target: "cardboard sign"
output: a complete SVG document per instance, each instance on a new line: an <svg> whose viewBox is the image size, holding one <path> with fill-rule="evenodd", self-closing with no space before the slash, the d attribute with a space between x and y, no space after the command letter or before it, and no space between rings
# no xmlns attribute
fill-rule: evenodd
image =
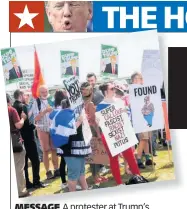
<svg viewBox="0 0 187 209"><path fill-rule="evenodd" d="M132 116L133 127L136 133L142 133L165 128L164 127L164 121L162 105L160 89L159 85L139 85L134 84L130 85L130 101Z"/></svg>
<svg viewBox="0 0 187 209"><path fill-rule="evenodd" d="M66 89L68 98L71 105L71 109L75 110L76 117L80 117L79 116L82 111L83 105L83 100L80 88L80 86L78 78L74 76L71 77L64 80L63 81L64 85Z"/></svg>
<svg viewBox="0 0 187 209"><path fill-rule="evenodd" d="M101 164L106 165L110 164L108 155L103 144L101 140L101 138L97 137L93 137L91 141L91 144L92 154L87 157L86 158L86 163L91 164Z"/></svg>
<svg viewBox="0 0 187 209"><path fill-rule="evenodd" d="M138 143L138 141L135 134L128 116L126 112L124 112L124 105L121 103L115 103L96 113L97 120L99 121L99 124L105 137L107 143L112 156L115 156L120 153L124 151Z"/></svg>
<svg viewBox="0 0 187 209"><path fill-rule="evenodd" d="M86 145L90 144L90 142L92 138L92 134L89 123L88 122L85 111L83 108L82 113L83 119L82 128L84 139L84 140L86 144Z"/></svg>

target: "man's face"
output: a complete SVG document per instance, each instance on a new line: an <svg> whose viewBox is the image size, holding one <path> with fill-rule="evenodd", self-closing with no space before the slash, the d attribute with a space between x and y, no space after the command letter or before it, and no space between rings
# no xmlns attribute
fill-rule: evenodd
<svg viewBox="0 0 187 209"><path fill-rule="evenodd" d="M81 91L83 97L87 97L91 95L91 89L89 88L82 88Z"/></svg>
<svg viewBox="0 0 187 209"><path fill-rule="evenodd" d="M90 2L78 1L48 1L48 6L46 10L49 22L50 23L52 27L54 32L85 32L86 30L88 20L91 20L92 16L92 7Z"/></svg>
<svg viewBox="0 0 187 209"><path fill-rule="evenodd" d="M40 91L40 95L41 99L42 99L46 100L48 97L48 89L46 88L41 88Z"/></svg>
<svg viewBox="0 0 187 209"><path fill-rule="evenodd" d="M17 63L12 63L14 68L17 69L18 67Z"/></svg>
<svg viewBox="0 0 187 209"><path fill-rule="evenodd" d="M113 84L111 83L108 84L107 92L107 96L110 97L116 96L115 95L115 89Z"/></svg>
<svg viewBox="0 0 187 209"><path fill-rule="evenodd" d="M29 104L30 100L30 98L29 94L24 94L24 99L26 104Z"/></svg>
<svg viewBox="0 0 187 209"><path fill-rule="evenodd" d="M71 62L71 66L74 68L76 68L76 60L72 60Z"/></svg>
<svg viewBox="0 0 187 209"><path fill-rule="evenodd" d="M95 76L93 76L88 78L87 79L88 83L94 87L96 83L96 79Z"/></svg>
<svg viewBox="0 0 187 209"><path fill-rule="evenodd" d="M133 80L133 82L132 80L133 84L143 84L143 80L142 76L138 75L136 75Z"/></svg>
<svg viewBox="0 0 187 209"><path fill-rule="evenodd" d="M25 98L25 94L24 93L20 95L20 100L23 104L24 103L26 102Z"/></svg>
<svg viewBox="0 0 187 209"><path fill-rule="evenodd" d="M111 61L112 65L116 64L116 57L111 57Z"/></svg>

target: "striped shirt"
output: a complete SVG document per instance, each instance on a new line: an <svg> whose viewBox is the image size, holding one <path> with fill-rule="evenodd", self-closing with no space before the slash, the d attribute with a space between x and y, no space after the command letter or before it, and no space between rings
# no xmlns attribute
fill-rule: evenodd
<svg viewBox="0 0 187 209"><path fill-rule="evenodd" d="M38 129L45 132L49 132L50 127L51 123L50 119L49 118L49 113L47 113L40 119L42 120L37 121L36 124L35 124ZM35 119L36 117L41 112L43 112L49 105L47 100L42 100L41 98L41 108L40 112L39 111L37 101L35 100L32 106L32 112L34 116Z"/></svg>

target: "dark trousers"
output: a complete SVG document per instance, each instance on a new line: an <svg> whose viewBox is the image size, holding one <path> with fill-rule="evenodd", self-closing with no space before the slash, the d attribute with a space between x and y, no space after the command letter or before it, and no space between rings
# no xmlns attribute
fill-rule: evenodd
<svg viewBox="0 0 187 209"><path fill-rule="evenodd" d="M33 179L33 184L38 184L40 181L40 174L39 176L40 168L40 163L38 154L37 149L36 142L34 140L34 134L31 133L31 134L23 137L23 138L24 140L24 144L26 152L25 161L25 166L24 171L25 169L25 174L26 184L30 183L29 182L28 165L28 159L30 159L32 167ZM24 139L26 137L28 138L26 139Z"/></svg>
<svg viewBox="0 0 187 209"><path fill-rule="evenodd" d="M60 169L60 174L62 183L66 183L66 164L63 156L61 156Z"/></svg>

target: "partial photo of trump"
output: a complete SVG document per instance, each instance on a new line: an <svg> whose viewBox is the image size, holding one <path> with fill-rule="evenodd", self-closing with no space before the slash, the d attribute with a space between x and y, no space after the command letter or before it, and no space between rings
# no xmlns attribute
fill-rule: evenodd
<svg viewBox="0 0 187 209"><path fill-rule="evenodd" d="M49 24L51 25L53 33L54 32L89 32L89 27L87 27L92 19L92 14L93 16L92 9L92 2L90 1L46 1L45 4L46 8L46 12Z"/></svg>
<svg viewBox="0 0 187 209"><path fill-rule="evenodd" d="M13 68L9 70L9 80L13 80L16 79L24 77L23 76L20 66L18 66L17 61L15 57L14 56L11 60Z"/></svg>
<svg viewBox="0 0 187 209"><path fill-rule="evenodd" d="M110 62L108 65L107 63L104 71L104 73L108 73L116 75L118 75L118 70L117 57L114 55L113 54L110 58Z"/></svg>
<svg viewBox="0 0 187 209"><path fill-rule="evenodd" d="M65 75L70 75L79 76L79 67L77 67L77 60L76 59L72 59L71 61L70 59L70 65L72 66L67 67L66 70Z"/></svg>

